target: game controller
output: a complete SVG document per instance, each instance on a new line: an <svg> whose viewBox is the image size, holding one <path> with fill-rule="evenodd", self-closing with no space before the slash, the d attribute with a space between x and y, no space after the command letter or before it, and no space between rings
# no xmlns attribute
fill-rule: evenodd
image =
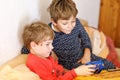
<svg viewBox="0 0 120 80"><path fill-rule="evenodd" d="M95 72L93 73L98 74L105 68L103 61L102 60L98 60L98 61L89 62L85 65L91 65L89 64L96 65L95 69L94 67L95 71Z"/></svg>

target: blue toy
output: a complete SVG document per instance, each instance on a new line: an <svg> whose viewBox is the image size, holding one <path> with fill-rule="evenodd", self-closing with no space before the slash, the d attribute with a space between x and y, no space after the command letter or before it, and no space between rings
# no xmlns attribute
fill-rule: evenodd
<svg viewBox="0 0 120 80"><path fill-rule="evenodd" d="M93 64L91 65L96 65L95 69L94 67L95 71L94 73L97 74L99 73L105 68L102 60L100 60L98 61L89 62L85 65Z"/></svg>

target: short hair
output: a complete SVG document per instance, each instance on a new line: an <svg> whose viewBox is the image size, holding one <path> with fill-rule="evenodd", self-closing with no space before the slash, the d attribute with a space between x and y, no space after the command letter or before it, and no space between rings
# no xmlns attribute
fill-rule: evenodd
<svg viewBox="0 0 120 80"><path fill-rule="evenodd" d="M29 49L30 49L30 43L33 41L38 44L38 43L49 39L53 40L54 37L54 33L52 29L46 24L42 22L38 21L34 22L32 24L28 25L25 26L22 36L23 38L23 42L25 46Z"/></svg>
<svg viewBox="0 0 120 80"><path fill-rule="evenodd" d="M72 15L73 15L75 18L78 12L77 7L76 9L76 4L72 1L74 0L52 0L52 3L50 5L47 10L49 11L51 18L53 18L53 19L56 23L58 19L68 20Z"/></svg>

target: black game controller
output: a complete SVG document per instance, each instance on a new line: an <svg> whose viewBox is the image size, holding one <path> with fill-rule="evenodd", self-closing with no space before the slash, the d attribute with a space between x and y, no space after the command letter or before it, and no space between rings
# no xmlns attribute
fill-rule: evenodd
<svg viewBox="0 0 120 80"><path fill-rule="evenodd" d="M99 74L105 67L102 60L98 60L98 61L89 62L85 65L91 65L89 64L96 65L95 69L94 67L95 71L94 73L96 74Z"/></svg>

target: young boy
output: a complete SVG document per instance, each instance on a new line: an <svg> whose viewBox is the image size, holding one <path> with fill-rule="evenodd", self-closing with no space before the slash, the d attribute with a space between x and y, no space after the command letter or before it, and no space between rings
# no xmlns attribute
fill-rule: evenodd
<svg viewBox="0 0 120 80"><path fill-rule="evenodd" d="M101 60L104 62L105 68L106 69L108 69L115 68L114 64L113 64L105 59L98 57L93 54L92 55L92 50L90 41L89 37L83 27L78 18L76 18L78 11L74 2L72 1L74 0L53 0L48 9L48 10L50 13L51 19L51 23L49 24L54 31L55 35L53 42L54 49L53 50L55 54L56 54L58 58L59 64L62 64L65 68L69 69L69 70L77 67L82 64L86 64L87 62Z"/></svg>
<svg viewBox="0 0 120 80"><path fill-rule="evenodd" d="M54 60L50 55L51 52L53 48L52 44L54 36L54 32L53 31L48 25L38 21L39 22L34 22L31 24L25 27L24 31L23 32L23 41L25 46L29 49L30 53L28 55L27 63L26 63L30 70L34 72L39 75L40 78L44 80L72 80L78 75L88 75L93 74L94 70L94 69L91 68L95 68L95 65L85 65L79 66L79 67L66 72L65 72L63 67L57 63L58 62Z"/></svg>

